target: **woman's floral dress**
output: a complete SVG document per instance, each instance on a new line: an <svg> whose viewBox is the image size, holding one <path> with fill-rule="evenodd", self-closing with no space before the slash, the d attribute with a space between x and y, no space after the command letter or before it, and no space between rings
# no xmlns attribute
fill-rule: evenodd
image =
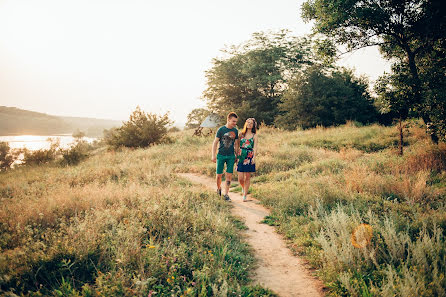
<svg viewBox="0 0 446 297"><path fill-rule="evenodd" d="M239 160L237 164L237 171L240 172L255 172L255 164L252 163L252 159L254 156L253 152L254 142L254 137L253 137L249 139L243 137L240 141L240 151Z"/></svg>

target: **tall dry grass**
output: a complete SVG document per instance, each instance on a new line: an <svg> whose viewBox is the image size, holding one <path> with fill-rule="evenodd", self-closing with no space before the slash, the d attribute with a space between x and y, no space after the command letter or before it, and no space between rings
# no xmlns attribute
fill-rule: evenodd
<svg viewBox="0 0 446 297"><path fill-rule="evenodd" d="M318 269L318 273L328 286L330 295L337 296L445 296L446 254L444 237L446 228L446 148L444 144L432 145L421 126L412 125L406 134L405 155L400 157L397 152L397 132L395 127L381 127L377 125L358 127L350 124L338 127L312 129L303 131L286 132L269 128L265 135L259 134L261 152L257 160L259 171L253 182L253 194L272 209L272 215L264 221L275 226L287 238L293 250L305 256L309 263ZM362 248L356 247L352 240L352 232L362 224L371 226L373 233L370 243Z"/></svg>
<svg viewBox="0 0 446 297"><path fill-rule="evenodd" d="M249 247L242 241L240 230L243 226L239 219L231 216L229 205L215 195L176 176L175 171L187 169L191 163L204 160L204 145L208 140L179 135L176 143L147 149L113 151L97 154L76 166L62 168L56 164L23 167L0 174L0 293L30 296L241 296L273 296L273 293L258 286L249 285L249 273L255 264ZM194 146L196 150L184 150Z"/></svg>
<svg viewBox="0 0 446 297"><path fill-rule="evenodd" d="M170 134L175 143L155 146L147 150L126 150L99 154L71 168L61 169L50 165L7 172L0 176L1 280L1 288L17 288L23 292L29 290L93 296L99 292L104 295L136 295L157 292L190 296L230 295L259 296L265 292L262 288L246 286L252 259L234 226L240 226L240 222L230 216L227 206L215 196L176 177L174 172L195 172L214 176L216 167L210 160L212 137L192 137L192 130ZM405 154L402 158L397 153L397 131L395 127L368 126L360 127L350 124L339 127L319 128L302 131L285 131L263 126L259 132L258 171L253 179L252 193L273 211L264 221L275 226L287 238L292 249L301 254L315 267L333 296L444 296L445 278L446 181L445 162L446 146L430 146L422 127L413 124L406 135ZM361 223L371 226L374 235L365 247L359 248L352 243L352 233Z"/></svg>

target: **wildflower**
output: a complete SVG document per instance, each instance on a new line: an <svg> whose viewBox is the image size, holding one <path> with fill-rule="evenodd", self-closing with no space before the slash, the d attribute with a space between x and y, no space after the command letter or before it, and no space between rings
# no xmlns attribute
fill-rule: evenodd
<svg viewBox="0 0 446 297"><path fill-rule="evenodd" d="M373 231L371 226L367 224L361 224L352 232L351 239L353 246L357 247L358 248L363 248L370 244L373 235Z"/></svg>

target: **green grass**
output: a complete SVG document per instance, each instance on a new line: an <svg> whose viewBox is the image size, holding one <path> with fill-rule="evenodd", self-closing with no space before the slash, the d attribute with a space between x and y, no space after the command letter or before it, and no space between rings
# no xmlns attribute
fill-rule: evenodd
<svg viewBox="0 0 446 297"><path fill-rule="evenodd" d="M253 194L273 211L263 222L275 226L288 240L290 245L295 252L302 255L315 267L329 289L330 296L446 296L446 246L444 238L446 228L445 145L431 146L420 127L412 127L408 132L404 157L396 155L396 127L381 127L376 125L361 127L346 125L341 127L289 132L268 129L261 139L261 151L258 159L259 175L253 179ZM371 243L362 248L354 247L351 232L362 223L367 223L374 229Z"/></svg>
<svg viewBox="0 0 446 297"><path fill-rule="evenodd" d="M250 284L249 276L255 263L250 249L242 239L239 233L246 228L240 218L233 217L227 204L213 193L176 176L175 172L192 172L215 176L215 164L211 162L210 148L214 136L192 137L192 130L171 134L175 142L144 149L110 152L102 151L76 166L64 168L50 165L21 168L0 174L0 289L21 295L86 296L146 296L155 292L159 295L210 296L214 295L245 296L273 296L272 292ZM259 133L258 171L252 181L251 193L272 211L262 222L274 226L284 235L293 251L306 258L329 289L328 294L334 296L446 296L446 246L444 238L446 227L446 145L432 146L420 125L412 125L406 133L405 156L397 156L397 128L374 125L359 127L350 124L332 128L319 128L302 131L284 131L263 126ZM362 223L369 224L374 232L371 241L363 248L354 247L351 233ZM240 186L234 186L232 190L240 192Z"/></svg>
<svg viewBox="0 0 446 297"><path fill-rule="evenodd" d="M165 296L275 296L272 292L258 286L251 285L249 276L255 263L250 247L242 241L240 232L246 228L241 220L230 215L230 206L215 194L174 175L175 170L197 159L197 155L185 155L178 159L174 158L186 145L190 145L185 137L172 146L156 147L146 149L105 152L93 156L76 166L61 168L55 164L19 168L0 174L1 205L0 210L0 292L10 292L25 296ZM193 138L195 146L203 145L205 140ZM167 149L171 150L171 156L165 154Z"/></svg>

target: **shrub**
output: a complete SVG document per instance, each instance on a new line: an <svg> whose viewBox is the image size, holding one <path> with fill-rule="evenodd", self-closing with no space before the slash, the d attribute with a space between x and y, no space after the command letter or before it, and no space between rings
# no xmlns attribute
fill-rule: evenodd
<svg viewBox="0 0 446 297"><path fill-rule="evenodd" d="M5 170L9 168L16 159L16 156L13 155L11 151L8 143L6 142L0 142L0 170Z"/></svg>
<svg viewBox="0 0 446 297"><path fill-rule="evenodd" d="M50 147L49 149L41 149L33 151L26 149L26 148L21 151L23 154L23 159L22 164L27 165L38 165L46 163L48 163L55 160L59 149L60 144L60 140L47 139L51 142Z"/></svg>
<svg viewBox="0 0 446 297"><path fill-rule="evenodd" d="M147 147L151 145L160 143L170 140L167 136L168 129L167 127L173 123L170 120L167 113L161 116L154 114L144 112L138 106L134 112L130 116L129 121L125 122L121 127L104 132L104 137L108 145L115 147L119 147L123 146L128 147Z"/></svg>
<svg viewBox="0 0 446 297"><path fill-rule="evenodd" d="M87 142L83 141L76 141L70 148L66 149L60 149L60 152L62 156L61 165L75 165L77 164L88 157L89 144Z"/></svg>
<svg viewBox="0 0 446 297"><path fill-rule="evenodd" d="M169 127L168 132L177 132L181 131L181 129L175 126L174 126L170 128Z"/></svg>

